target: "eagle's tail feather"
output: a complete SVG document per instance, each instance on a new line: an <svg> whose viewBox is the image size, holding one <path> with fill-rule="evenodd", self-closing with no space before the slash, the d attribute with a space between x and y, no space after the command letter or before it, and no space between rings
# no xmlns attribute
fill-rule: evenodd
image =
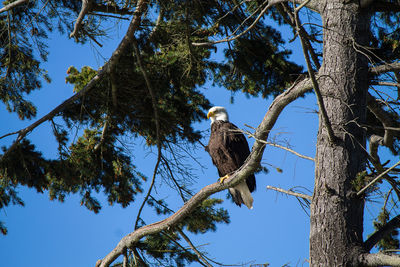
<svg viewBox="0 0 400 267"><path fill-rule="evenodd" d="M252 209L253 207L253 198L249 189L245 181L241 183L233 188L229 188L229 190L235 203L239 206L241 206L242 203L246 205L249 209Z"/></svg>

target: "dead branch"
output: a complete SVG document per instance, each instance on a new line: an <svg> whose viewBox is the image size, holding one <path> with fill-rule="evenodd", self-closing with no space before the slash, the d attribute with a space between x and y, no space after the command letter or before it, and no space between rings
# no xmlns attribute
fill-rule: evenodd
<svg viewBox="0 0 400 267"><path fill-rule="evenodd" d="M82 0L82 4L80 12L78 16L74 25L74 28L71 34L70 33L70 38L75 37L76 40L78 36L78 32L82 25L82 22L86 14L91 10L92 0Z"/></svg>
<svg viewBox="0 0 400 267"><path fill-rule="evenodd" d="M256 140L263 143L267 145L273 146L279 148L280 148L289 152L301 158L307 159L313 161L314 161L314 158L307 156L301 154L287 147L274 143L268 141L260 140ZM240 132L245 134L249 137L254 138L256 138L252 133L247 131L239 130Z"/></svg>
<svg viewBox="0 0 400 267"><path fill-rule="evenodd" d="M295 192L291 190L285 190L281 188L270 186L265 187L268 189L277 191L285 194L290 195L297 197L298 197L312 201L312 196L300 193Z"/></svg>
<svg viewBox="0 0 400 267"><path fill-rule="evenodd" d="M138 1L134 15L131 21L126 34L110 58L103 66L99 71L98 74L89 81L84 88L63 102L48 113L27 127L18 131L18 136L11 146L8 148L0 158L0 160L7 156L19 143L26 135L44 122L51 119L67 107L92 89L93 89L95 84L104 77L106 73L108 73L110 68L112 69L115 65L119 59L123 52L132 42L134 37L134 33L137 29L141 21L142 15L147 8L148 3L144 0Z"/></svg>
<svg viewBox="0 0 400 267"><path fill-rule="evenodd" d="M215 193L234 186L238 184L251 174L257 170L260 164L265 146L262 142L256 141L259 140L266 140L271 130L283 109L290 103L311 90L312 86L308 78L296 83L290 88L277 97L275 99L270 106L263 120L257 129L255 135L257 139L253 146L250 155L242 167L238 170L228 179L222 184L218 182L207 186L203 188L188 201L175 213L169 217L161 221L148 225L142 227L122 238L115 248L107 255L103 259L98 261L96 265L103 267L108 266L117 258L122 254L125 248L134 248L137 243L142 237L160 232L164 230L172 227L181 221L193 211L203 201L211 195Z"/></svg>
<svg viewBox="0 0 400 267"><path fill-rule="evenodd" d="M11 3L7 5L0 9L0 13L3 13L4 12L12 9L27 2L29 2L29 0L18 0L16 1Z"/></svg>
<svg viewBox="0 0 400 267"><path fill-rule="evenodd" d="M280 148L289 152L301 158L307 159L314 162L315 161L314 158L304 155L301 154L287 147L279 145L280 144L276 144L271 142L266 141L268 142L265 142L265 144L279 148Z"/></svg>

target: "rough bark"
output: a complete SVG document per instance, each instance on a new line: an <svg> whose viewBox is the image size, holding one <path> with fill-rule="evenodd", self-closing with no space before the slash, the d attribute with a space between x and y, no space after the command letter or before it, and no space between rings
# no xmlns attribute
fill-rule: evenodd
<svg viewBox="0 0 400 267"><path fill-rule="evenodd" d="M358 173L365 169L366 156L363 148L366 142L365 132L360 126L365 121L366 113L366 97L368 86L368 65L367 58L360 52L360 46L367 43L369 19L369 15L355 3L335 0L322 1L319 9L324 27L323 44L323 64L320 71L321 76L319 83L325 106L335 137L334 143L330 141L324 124L320 115L316 155L315 184L310 216L310 256L311 266L358 266L358 257L363 250L362 246L363 220L363 200L355 196L351 183Z"/></svg>

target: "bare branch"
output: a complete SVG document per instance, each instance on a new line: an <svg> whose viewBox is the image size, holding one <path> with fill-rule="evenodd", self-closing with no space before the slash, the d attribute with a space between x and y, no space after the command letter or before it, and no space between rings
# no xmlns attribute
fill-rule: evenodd
<svg viewBox="0 0 400 267"><path fill-rule="evenodd" d="M366 251L370 251L380 240L395 229L400 227L400 215L397 215L397 216L393 218L388 222L380 229L373 233L364 243L364 247Z"/></svg>
<svg viewBox="0 0 400 267"><path fill-rule="evenodd" d="M0 9L0 13L2 13L9 10L14 8L25 3L29 2L29 0L18 0L16 1L11 3L7 5Z"/></svg>
<svg viewBox="0 0 400 267"><path fill-rule="evenodd" d="M315 161L314 158L307 156L301 154L287 147L279 145L280 144L276 144L271 142L265 142L265 144L279 148L280 148L292 153L301 158L308 159L308 160Z"/></svg>
<svg viewBox="0 0 400 267"><path fill-rule="evenodd" d="M265 143L264 144L272 146L283 149L294 154L299 157L313 161L314 161L314 158L307 156L301 154L287 147L279 145L279 144L274 143L262 140L256 140L263 143ZM248 137L255 138L255 136L251 133L247 131L240 130L240 132L241 132L247 135Z"/></svg>
<svg viewBox="0 0 400 267"><path fill-rule="evenodd" d="M381 136L377 135L373 134L375 135L371 135L369 139L369 152L371 157L370 160L373 161L374 165L377 164L381 165L380 164L380 159L378 153L378 147L384 143L383 140L385 139Z"/></svg>
<svg viewBox="0 0 400 267"><path fill-rule="evenodd" d="M109 121L107 120L104 124L101 137L100 138L99 143L96 144L94 148L94 151L96 151L103 145L105 138L106 133L108 128Z"/></svg>
<svg viewBox="0 0 400 267"><path fill-rule="evenodd" d="M291 190L285 190L281 188L271 186L267 186L266 188L272 190L273 190L286 194L301 198L306 199L311 201L312 200L312 196L295 192Z"/></svg>
<svg viewBox="0 0 400 267"><path fill-rule="evenodd" d="M90 9L92 4L92 0L82 0L82 3L81 10L76 21L74 25L74 29L72 33L70 34L70 38L75 37L75 40L78 36L78 32L81 27L83 19Z"/></svg>
<svg viewBox="0 0 400 267"><path fill-rule="evenodd" d="M369 266L373 267L378 266L400 266L400 256L396 255L390 255L382 253L372 254L364 253L359 256L359 262L361 266Z"/></svg>
<svg viewBox="0 0 400 267"><path fill-rule="evenodd" d="M374 82L370 83L373 85L386 86L391 86L400 88L400 83L383 82L378 81L379 82Z"/></svg>
<svg viewBox="0 0 400 267"><path fill-rule="evenodd" d="M71 97L66 100L51 111L27 127L18 131L19 135L13 143L8 149L0 158L0 160L6 156L9 152L13 150L26 135L44 122L51 119L67 107L92 89L97 82L102 79L109 70L111 68L116 64L123 52L132 42L134 37L134 33L137 29L141 21L142 15L147 8L148 3L144 0L139 0L134 15L131 21L126 34L115 51L113 53L109 60L107 61L99 71L98 74L89 81L84 88Z"/></svg>
<svg viewBox="0 0 400 267"><path fill-rule="evenodd" d="M387 169L381 173L368 184L357 193L357 196L359 196L367 189L374 184L397 166L400 165L400 161L399 161L396 163L391 167Z"/></svg>
<svg viewBox="0 0 400 267"><path fill-rule="evenodd" d="M384 64L379 66L373 67L370 69L370 73L375 75L382 74L387 72L400 71L400 62L393 62L395 63Z"/></svg>

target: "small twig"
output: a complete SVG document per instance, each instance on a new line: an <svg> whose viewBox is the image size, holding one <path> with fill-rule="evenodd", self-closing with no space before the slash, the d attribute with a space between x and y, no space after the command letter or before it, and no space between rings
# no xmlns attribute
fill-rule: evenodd
<svg viewBox="0 0 400 267"><path fill-rule="evenodd" d="M188 237L181 229L177 229L177 230L181 236L182 236L199 258L199 262L203 263L205 266L212 267L212 265L204 258L202 254L194 245Z"/></svg>
<svg viewBox="0 0 400 267"><path fill-rule="evenodd" d="M298 197L312 201L312 196L295 192L294 192L290 190L285 190L281 188L271 186L267 186L266 188L272 190L273 190L290 195L297 197Z"/></svg>
<svg viewBox="0 0 400 267"><path fill-rule="evenodd" d="M171 178L173 182L177 188L181 197L183 202L186 202L187 200L182 191L183 190L188 194L190 195L190 193L179 185L175 178L167 160L162 156L161 158L166 166Z"/></svg>
<svg viewBox="0 0 400 267"><path fill-rule="evenodd" d="M241 132L252 138L255 138L257 141L265 144L268 145L280 148L290 152L301 158L307 159L313 161L315 161L314 158L307 156L301 154L291 149L274 143L262 140L257 140L255 136L255 135L250 132L239 129L240 130L235 130Z"/></svg>
<svg viewBox="0 0 400 267"><path fill-rule="evenodd" d="M8 136L18 134L20 133L20 131L16 131L14 132L9 133L2 135L4 136L0 136L0 139L2 139Z"/></svg>
<svg viewBox="0 0 400 267"><path fill-rule="evenodd" d="M394 164L394 165L383 172L375 178L368 184L357 193L357 196L359 196L366 190L371 186L374 184L397 166L400 165L400 161Z"/></svg>
<svg viewBox="0 0 400 267"><path fill-rule="evenodd" d="M95 39L93 35L89 33L83 28L81 29L83 33L87 36L93 41L100 47L104 47L103 46L100 42Z"/></svg>
<svg viewBox="0 0 400 267"><path fill-rule="evenodd" d="M283 146L270 142L266 141L268 142L265 142L265 144L276 147L283 149L292 153L301 158L307 159L313 161L315 161L314 158L307 156L301 154L287 147Z"/></svg>

